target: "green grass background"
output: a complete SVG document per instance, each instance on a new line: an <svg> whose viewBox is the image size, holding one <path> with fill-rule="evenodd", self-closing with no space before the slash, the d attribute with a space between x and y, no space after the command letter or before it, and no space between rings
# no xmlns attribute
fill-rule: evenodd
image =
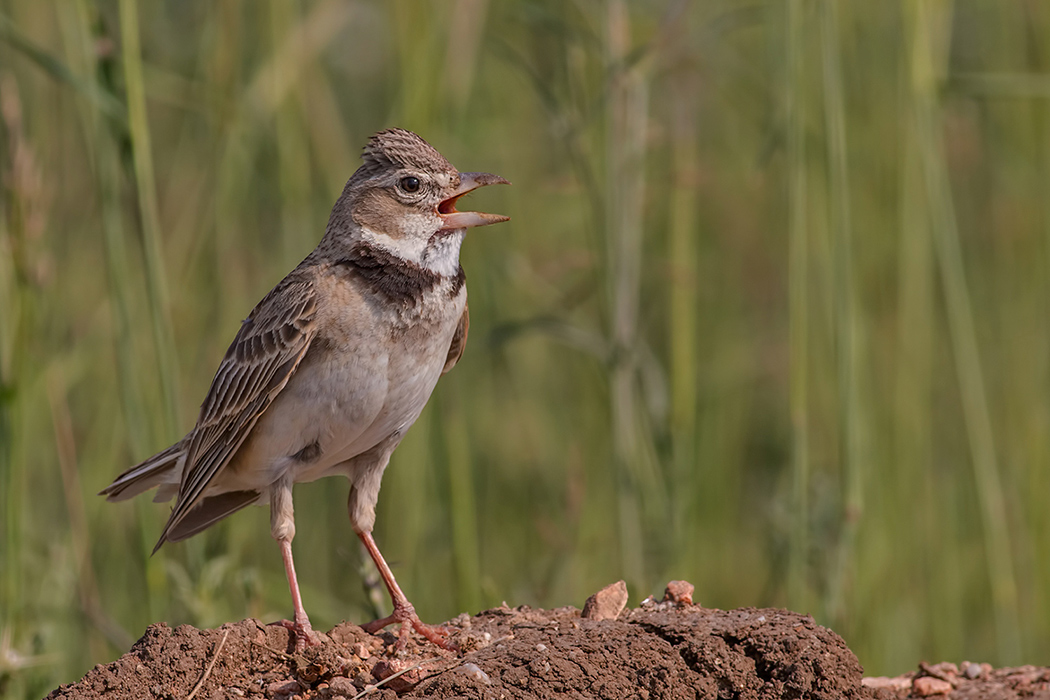
<svg viewBox="0 0 1050 700"><path fill-rule="evenodd" d="M395 125L418 131L462 169L495 171L515 184L474 194L471 206L512 216L511 223L470 233L463 250L473 314L469 347L393 458L379 502L376 535L409 597L429 622L498 605L578 606L597 588L624 577L634 605L673 578L689 579L707 607L788 606L840 632L871 674L904 673L922 659L1047 664L1050 648L1050 4L1038 1L636 0L151 2L66 0L0 1L0 695L34 698L123 652L152 621L213 626L250 615L273 620L291 613L283 573L264 509L251 509L191 540L148 555L169 509L145 499L112 505L93 495L128 465L168 445L190 428L218 361L247 311L319 241L332 204L372 131ZM296 489L298 574L315 627L370 619L388 605L347 524L344 484L330 479Z"/></svg>

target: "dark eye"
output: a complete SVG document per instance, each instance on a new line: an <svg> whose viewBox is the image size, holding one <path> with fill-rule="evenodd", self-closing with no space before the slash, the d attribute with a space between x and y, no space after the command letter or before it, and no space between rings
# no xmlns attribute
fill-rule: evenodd
<svg viewBox="0 0 1050 700"><path fill-rule="evenodd" d="M412 176L406 176L400 180L400 188L407 193L415 193L419 191L421 184L420 180L416 177Z"/></svg>

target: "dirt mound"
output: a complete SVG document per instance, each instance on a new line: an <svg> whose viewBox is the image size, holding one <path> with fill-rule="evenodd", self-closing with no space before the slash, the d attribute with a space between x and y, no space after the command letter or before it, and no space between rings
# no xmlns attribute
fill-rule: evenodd
<svg viewBox="0 0 1050 700"><path fill-rule="evenodd" d="M247 620L210 630L155 624L120 660L91 670L80 682L55 689L47 699L177 699L264 698L282 700L430 697L441 698L547 698L565 696L609 699L728 698L739 700L787 698L891 700L909 698L1012 700L1020 698L1050 698L1050 668L1026 667L998 669L977 662L920 664L918 670L893 678L862 678L860 663L838 635L803 615L775 609L713 610L691 605L692 585L676 580L668 585L663 602L645 601L640 608L624 611L628 593L622 581L607 587L588 600L582 613L574 608L546 610L501 607L470 617L464 614L446 624L461 651L452 654L415 638L396 654L394 634L370 635L354 624L344 622L327 633L322 644L295 654L293 638L285 628Z"/></svg>
<svg viewBox="0 0 1050 700"><path fill-rule="evenodd" d="M448 624L461 651L457 655L412 640L401 653L392 656L393 634L374 636L347 622L331 630L325 643L295 655L288 630L247 620L211 630L153 624L127 654L111 664L97 666L78 683L58 688L48 698L157 698L311 698L398 697L545 698L563 694L605 698L836 698L889 697L889 693L861 686L861 665L839 636L805 616L773 609L710 610L680 602L648 603L610 619L587 619L576 609L535 610L527 607L493 609L471 617L463 615Z"/></svg>

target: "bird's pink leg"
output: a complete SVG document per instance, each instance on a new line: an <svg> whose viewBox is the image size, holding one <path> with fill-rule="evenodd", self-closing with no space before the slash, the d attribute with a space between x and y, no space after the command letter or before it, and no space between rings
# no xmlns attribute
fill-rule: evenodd
<svg viewBox="0 0 1050 700"><path fill-rule="evenodd" d="M442 626L424 624L419 618L412 605L399 587L393 574L379 550L370 532L357 532L359 537L373 560L388 589L393 605L393 612L389 616L366 624L361 627L367 632L373 634L393 623L402 623L398 646L403 646L407 639L409 630L413 629L433 643L445 649L453 651L457 648L448 638L449 631Z"/></svg>
<svg viewBox="0 0 1050 700"><path fill-rule="evenodd" d="M319 643L313 630L302 602L294 565L291 544L291 540L281 539L280 543L283 561L291 594L294 612L294 621L283 620L272 624L283 626L292 631L296 638L296 650L301 651L308 645L315 645Z"/></svg>

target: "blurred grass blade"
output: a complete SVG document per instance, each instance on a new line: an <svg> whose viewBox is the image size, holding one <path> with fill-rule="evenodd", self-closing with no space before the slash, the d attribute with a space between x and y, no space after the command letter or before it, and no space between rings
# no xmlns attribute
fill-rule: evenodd
<svg viewBox="0 0 1050 700"><path fill-rule="evenodd" d="M631 18L625 1L614 0L606 5L606 51L610 85L607 98L606 167L607 282L613 351L609 371L612 442L618 475L620 544L625 579L641 586L647 579L644 541L644 524L653 522L654 515L666 513L661 477L654 462L651 438L638 396L640 279L643 254L643 210L645 187L645 163L649 105L648 83L644 67L637 63L627 65L631 47Z"/></svg>
<svg viewBox="0 0 1050 700"><path fill-rule="evenodd" d="M1050 98L1050 76L1030 73L954 73L946 85L952 91L966 95L997 98L1016 98L1020 99L1041 98Z"/></svg>
<svg viewBox="0 0 1050 700"><path fill-rule="evenodd" d="M828 615L845 634L848 618L845 596L855 569L855 545L864 507L865 456L861 446L863 418L858 389L862 324L858 312L853 270L854 264L845 107L838 8L838 0L822 0L820 7L823 67L824 109L827 141L830 217L834 250L833 272L837 361L839 434L843 484L841 516L842 520L828 592Z"/></svg>
<svg viewBox="0 0 1050 700"><path fill-rule="evenodd" d="M466 109L477 70L479 50L489 4L489 0L455 0L455 6L452 13L456 20L450 23L442 76L452 108L459 115L463 115Z"/></svg>
<svg viewBox="0 0 1050 700"><path fill-rule="evenodd" d="M901 116L905 127L900 188L901 214L898 248L898 276L896 320L895 399L892 405L894 449L885 477L893 490L915 490L928 502L936 501L939 492L934 454L934 341L936 337L935 275L930 224L931 199L924 185L921 139L916 127L913 101L917 96L910 78L910 70L902 71L904 103ZM961 587L950 583L957 577L953 570L924 557L921 564L925 586L926 605L939 624L930 626L929 632L936 647L948 649L962 637ZM912 509L902 500L888 516L894 526L890 536L899 541L914 537L925 550L942 547L939 535L946 528L953 527L932 509L924 509L922 520L916 524ZM900 0L907 29L904 36L913 36L913 0Z"/></svg>
<svg viewBox="0 0 1050 700"><path fill-rule="evenodd" d="M102 111L108 116L122 123L127 122L123 104L110 93L102 89L97 82L83 79L72 72L67 65L60 61L51 54L37 46L22 34L6 15L0 12L0 42L6 43L27 57L53 78L70 86L90 99Z"/></svg>
<svg viewBox="0 0 1050 700"><path fill-rule="evenodd" d="M326 0L312 5L302 20L292 23L288 28L281 43L275 46L265 61L255 72L244 94L243 109L245 117L259 119L275 111L303 79L303 73L310 67L316 56L328 46L351 19L358 8L356 3L343 0Z"/></svg>
<svg viewBox="0 0 1050 700"><path fill-rule="evenodd" d="M787 117L789 271L788 276L789 296L790 406L792 455L791 460L793 507L788 568L788 604L798 610L809 610L808 574L809 540L809 498L810 480L808 384L809 280L808 220L806 142L804 0L788 0L787 11L786 109Z"/></svg>
<svg viewBox="0 0 1050 700"><path fill-rule="evenodd" d="M303 245L316 235L309 208L312 185L309 151L304 132L297 120L299 112L293 99L299 83L291 80L283 74L291 67L278 62L272 75L275 82L274 93L280 91L285 98L274 105L274 134L277 146L282 228L281 235L285 259L295 259ZM281 0L274 0L269 7L271 35L275 54L282 45L289 46L288 50L299 56L304 52L292 42L303 40L302 32L288 32L298 25L294 4ZM310 64L295 67L306 72Z"/></svg>
<svg viewBox="0 0 1050 700"><path fill-rule="evenodd" d="M137 5L137 0L119 0L123 64L129 126L132 144L135 179L143 241L147 289L150 308L150 319L158 365L157 376L161 384L162 406L161 442L174 441L179 435L177 384L178 376L174 350L174 335L171 324L161 230L143 81Z"/></svg>
<svg viewBox="0 0 1050 700"><path fill-rule="evenodd" d="M451 392L447 386L440 399L446 407L441 413L444 427L444 439L447 463L453 563L456 576L457 609L471 612L479 610L481 605L478 514L473 475L469 428L463 412L459 407L462 392Z"/></svg>
<svg viewBox="0 0 1050 700"><path fill-rule="evenodd" d="M5 139L0 154L0 194L2 201L0 224L0 255L3 259L0 275L0 299L4 304L0 319L0 497L3 501L2 532L3 549L0 555L0 626L6 630L15 629L20 635L25 616L23 601L25 583L26 505L32 503L26 494L27 478L24 462L19 459L20 434L25 424L26 389L30 381L30 337L34 331L35 315L38 306L32 284L31 240L34 236L31 212L34 206L27 185L32 173L34 159L25 138L23 106L17 83L10 74L0 75L0 135Z"/></svg>
<svg viewBox="0 0 1050 700"><path fill-rule="evenodd" d="M94 168L93 177L99 209L108 292L107 299L112 317L116 376L126 444L130 446L130 455L121 451L127 459L137 460L147 455L156 447L148 421L149 411L141 393L140 380L143 364L135 344L133 300L134 294L129 243L125 234L120 146L118 142L125 122L115 122L94 102L82 103L80 117ZM102 30L93 7L81 1L72 19L67 24L70 64L84 76L97 76L103 91L113 91L111 64L112 59L90 50L77 50L108 42L110 37L94 32ZM151 558L150 553L154 544L150 529L141 526L143 521L141 517L138 527L140 562L144 562L147 585L141 599L150 619L156 619L163 614L162 602L167 598L167 585L162 566L163 556ZM119 465L107 465L106 479L120 472ZM150 512L148 506L140 503L135 507L140 517Z"/></svg>
<svg viewBox="0 0 1050 700"><path fill-rule="evenodd" d="M49 374L47 385L48 398L55 434L55 441L67 514L69 520L72 548L77 571L77 590L80 607L83 613L114 650L122 651L130 647L135 639L106 613L101 600L91 554L89 526L84 504L84 491L80 482L74 432L68 403L66 382L60 369L56 365ZM97 657L109 652L101 647L92 651ZM92 646L98 646L96 636L92 636Z"/></svg>
<svg viewBox="0 0 1050 700"><path fill-rule="evenodd" d="M926 186L931 198L933 239L944 288L950 332L969 443L984 536L986 562L993 598L1000 663L1019 663L1021 659L1019 625L1018 594L1007 524L1006 504L994 442L991 418L980 360L973 312L965 272L949 178L946 169L939 123L938 76L943 75L944 54L936 50L947 46L947 41L937 42L937 34L950 32L951 23L951 2L919 0L912 46L915 114Z"/></svg>
<svg viewBox="0 0 1050 700"><path fill-rule="evenodd" d="M684 86L674 96L671 129L673 180L669 206L669 267L668 302L671 321L668 328L670 349L671 438L674 442L674 484L699 484L698 468L703 469L705 465L697 465L698 391L699 387L698 298L701 276L698 251L700 234L698 223L697 183L699 167L697 155L697 98L695 86L683 80ZM679 517L673 529L676 539L691 537L684 521L685 507L672 509ZM687 500L695 489L687 488L675 493L678 499ZM678 540L675 546L684 546L684 541Z"/></svg>

